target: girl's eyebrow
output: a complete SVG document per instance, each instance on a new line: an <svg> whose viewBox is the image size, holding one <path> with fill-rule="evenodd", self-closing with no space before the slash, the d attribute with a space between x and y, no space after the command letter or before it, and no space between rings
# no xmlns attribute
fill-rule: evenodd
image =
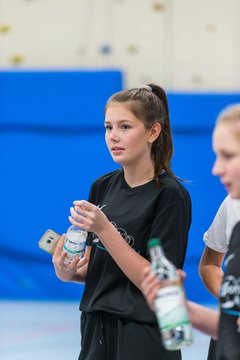
<svg viewBox="0 0 240 360"><path fill-rule="evenodd" d="M117 123L129 122L130 124L131 121L127 119L120 119L122 120L117 120ZM107 124L111 124L111 121L106 120L104 123Z"/></svg>

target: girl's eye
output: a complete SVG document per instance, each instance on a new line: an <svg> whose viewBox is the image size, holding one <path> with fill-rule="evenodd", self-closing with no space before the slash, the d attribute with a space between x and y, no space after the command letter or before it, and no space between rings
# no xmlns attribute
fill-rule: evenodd
<svg viewBox="0 0 240 360"><path fill-rule="evenodd" d="M123 124L122 127L122 129L126 130L130 128L130 126L125 124Z"/></svg>
<svg viewBox="0 0 240 360"><path fill-rule="evenodd" d="M110 131L112 128L112 126L108 125L105 126L106 131Z"/></svg>
<svg viewBox="0 0 240 360"><path fill-rule="evenodd" d="M231 153L222 153L222 158L228 160L232 159L235 155Z"/></svg>

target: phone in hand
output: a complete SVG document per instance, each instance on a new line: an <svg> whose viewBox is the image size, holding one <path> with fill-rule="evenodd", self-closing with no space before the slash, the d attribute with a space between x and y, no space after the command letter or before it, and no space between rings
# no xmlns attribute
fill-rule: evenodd
<svg viewBox="0 0 240 360"><path fill-rule="evenodd" d="M61 235L51 229L48 229L43 235L40 240L39 239L38 245L41 249L52 255L53 255L54 251L59 239L60 239Z"/></svg>

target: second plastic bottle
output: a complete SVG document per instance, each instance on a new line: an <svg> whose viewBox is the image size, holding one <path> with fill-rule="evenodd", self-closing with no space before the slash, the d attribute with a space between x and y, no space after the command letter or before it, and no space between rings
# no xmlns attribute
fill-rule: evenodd
<svg viewBox="0 0 240 360"><path fill-rule="evenodd" d="M152 239L148 241L148 246L150 254L152 270L161 281L162 285L158 291L155 301L155 311L162 337L163 345L169 350L176 350L191 344L193 340L192 329L187 310L185 296L176 268L166 257L163 250L159 239Z"/></svg>

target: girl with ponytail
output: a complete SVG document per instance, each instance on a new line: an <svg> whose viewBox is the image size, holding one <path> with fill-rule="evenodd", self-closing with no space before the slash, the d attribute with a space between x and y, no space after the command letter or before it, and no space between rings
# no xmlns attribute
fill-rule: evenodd
<svg viewBox="0 0 240 360"><path fill-rule="evenodd" d="M81 351L78 360L181 360L181 351L168 351L163 348L158 327L154 313L149 309L139 288L141 280L142 269L149 263L149 255L147 249L147 243L149 239L157 237L161 239L166 255L178 268L182 268L184 262L191 219L191 202L188 192L171 170L171 163L173 148L167 98L163 89L156 85L150 84L139 88L122 91L112 95L107 102L105 109L105 140L113 160L120 165L119 170L103 175L92 184L88 201L82 200L75 201L69 219L71 223L88 231L87 245L84 259L75 259L68 266L64 262L65 254L62 250L64 235L56 248L53 261L57 276L64 281L85 282L85 287L80 306L81 313Z"/></svg>

